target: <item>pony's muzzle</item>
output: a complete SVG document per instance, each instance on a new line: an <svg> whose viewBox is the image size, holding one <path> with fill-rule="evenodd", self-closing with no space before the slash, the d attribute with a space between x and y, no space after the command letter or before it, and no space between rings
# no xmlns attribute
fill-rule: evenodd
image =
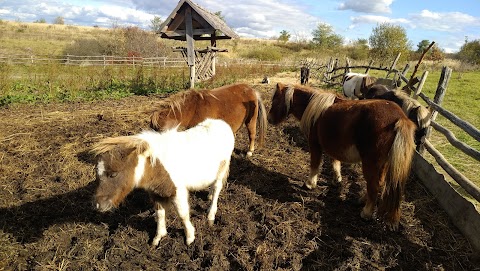
<svg viewBox="0 0 480 271"><path fill-rule="evenodd" d="M111 210L112 208L113 210L114 205L112 201L107 199L102 200L96 199L95 198L94 205L96 210L102 212L106 212Z"/></svg>

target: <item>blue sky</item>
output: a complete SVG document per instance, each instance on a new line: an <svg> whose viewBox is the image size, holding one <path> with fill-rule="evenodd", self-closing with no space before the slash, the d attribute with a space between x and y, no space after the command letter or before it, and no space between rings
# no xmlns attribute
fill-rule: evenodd
<svg viewBox="0 0 480 271"><path fill-rule="evenodd" d="M257 0L194 0L194 2L212 12L221 11L228 25L242 37L255 38L271 38L279 35L280 31L287 30L292 36L291 40L310 40L312 31L320 23L326 23L332 26L335 32L344 37L346 42L354 41L360 38L368 39L377 24L387 22L401 26L405 29L414 49L421 40L435 41L437 45L447 52L457 52L467 37L469 41L480 39L480 0L416 0ZM50 24L57 16L62 16L66 24L73 25L109 27L116 26L138 26L148 30L155 15L165 19L179 2L175 0L17 0L0 0L0 19L27 22L44 19Z"/></svg>

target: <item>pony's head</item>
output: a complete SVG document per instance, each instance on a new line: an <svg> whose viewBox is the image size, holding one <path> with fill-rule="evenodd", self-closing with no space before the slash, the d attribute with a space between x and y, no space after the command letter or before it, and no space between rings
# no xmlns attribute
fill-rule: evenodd
<svg viewBox="0 0 480 271"><path fill-rule="evenodd" d="M92 150L98 157L98 162L96 168L97 180L99 184L94 197L95 205L98 210L102 212L110 210L120 204L124 199L138 184L139 180L142 176L138 176L138 172L143 172L148 155L148 143L136 137L128 136L123 137L108 138L96 144Z"/></svg>
<svg viewBox="0 0 480 271"><path fill-rule="evenodd" d="M281 83L277 83L275 92L272 98L272 104L269 112L267 118L269 123L276 125L280 123L285 120L290 112L290 108L293 97L294 90L293 86L285 85Z"/></svg>

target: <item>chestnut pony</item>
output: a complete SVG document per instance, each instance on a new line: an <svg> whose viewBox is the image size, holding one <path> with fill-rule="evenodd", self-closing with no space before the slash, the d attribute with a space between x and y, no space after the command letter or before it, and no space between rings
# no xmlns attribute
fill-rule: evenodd
<svg viewBox="0 0 480 271"><path fill-rule="evenodd" d="M173 203L179 216L184 224L187 246L195 240L195 229L190 221L188 197L189 191L212 188L209 197L212 201L208 214L208 223L213 224L217 210L218 198L224 182L227 178L232 154L234 147L234 135L229 125L222 120L207 119L194 127L184 131L179 131L175 128L161 133L153 131L145 131L137 135L107 138L98 143L94 146L93 151L98 157L98 163L96 168L99 185L95 194L96 209L103 212L118 206L131 191L136 188L142 188L149 192L154 203L157 223L157 231L153 241L154 246L158 245L161 238L167 235L165 216L165 208L167 203Z"/></svg>
<svg viewBox="0 0 480 271"><path fill-rule="evenodd" d="M340 162L355 163L361 162L364 177L367 183L367 193L364 198L366 202L361 214L362 219L371 219L375 209L378 192L380 196L377 214L385 219L389 228L394 230L398 229L400 214L400 207L405 183L409 175L414 149L414 137L415 126L405 115L400 107L393 102L381 100L349 100L340 97L333 93L306 87L285 85L278 83L272 99L272 106L268 115L268 121L272 124L277 125L283 121L291 114L300 122L300 128L308 139L311 158L310 163L310 176L305 184L310 190L316 186L319 169L323 162L322 151L332 158L337 183L341 181Z"/></svg>
<svg viewBox="0 0 480 271"><path fill-rule="evenodd" d="M221 119L228 123L235 134L244 123L246 126L249 139L249 148L247 152L247 156L251 156L255 148L255 139L258 125L259 148L263 145L266 132L266 111L263 103L260 94L246 84L233 84L209 90L187 90L171 96L165 100L161 102L151 115L151 128L158 131L173 128L179 125L183 128L188 128L194 126L206 118Z"/></svg>
<svg viewBox="0 0 480 271"><path fill-rule="evenodd" d="M374 84L367 90L364 96L367 99L381 99L393 101L399 105L407 116L411 120L416 124L417 128L415 134L415 144L418 146L426 134L427 129L431 122L431 114L429 110L418 101L410 96L401 89L394 89L392 90L381 84Z"/></svg>

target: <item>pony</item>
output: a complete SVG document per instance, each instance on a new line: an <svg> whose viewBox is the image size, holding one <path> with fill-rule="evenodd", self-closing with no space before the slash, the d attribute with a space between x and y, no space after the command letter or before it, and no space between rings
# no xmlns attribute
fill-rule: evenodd
<svg viewBox="0 0 480 271"><path fill-rule="evenodd" d="M367 184L367 194L361 198L366 203L361 212L361 217L365 219L372 218L376 205L378 193L380 194L377 215L384 218L389 229L398 230L400 215L400 206L405 184L408 178L414 152L414 142L413 137L415 126L405 115L400 107L393 102L380 100L351 100L340 97L333 93L307 87L286 85L278 83L272 99L272 105L267 117L270 124L277 125L283 122L291 113L300 123L300 128L308 140L310 155L310 177L304 182L307 188L312 189L316 186L319 169L323 161L322 153L324 152L332 158L333 168L337 183L341 182L341 162L354 163L361 162L363 174Z"/></svg>
<svg viewBox="0 0 480 271"><path fill-rule="evenodd" d="M170 97L158 104L157 108L151 113L150 123L150 127L155 130L160 131L173 128L179 125L183 128L188 128L194 126L206 118L221 119L228 123L235 134L244 123L247 129L249 140L249 148L247 152L247 157L252 156L255 149L255 140L258 124L258 139L259 147L263 146L266 132L266 111L260 95L257 91L245 84L233 84L210 90L192 90L184 91Z"/></svg>
<svg viewBox="0 0 480 271"><path fill-rule="evenodd" d="M136 188L140 188L149 192L150 197L153 201L157 223L157 230L152 245L157 246L162 237L167 235L165 216L165 206L172 202L184 225L187 245L191 244L195 238L195 229L190 221L188 197L190 191L200 190L211 187L209 197L211 204L207 217L210 225L213 225L217 210L218 198L224 183L228 176L231 157L234 147L234 135L230 126L222 120L207 119L197 125L184 131L178 131L175 127L161 133L154 131L144 131L136 135L115 137L104 139L95 145L92 150L98 158L96 169L97 178L99 184L94 196L96 207L101 212L109 211L120 204L130 192Z"/></svg>
<svg viewBox="0 0 480 271"><path fill-rule="evenodd" d="M347 97L353 99L362 99L364 94L370 86L374 84L378 79L375 77L365 74L349 72L350 73L345 73L342 83L343 94Z"/></svg>
<svg viewBox="0 0 480 271"><path fill-rule="evenodd" d="M426 134L427 128L431 122L431 114L428 108L422 105L415 99L414 99L402 90L392 89L380 84L374 84L369 88L365 94L365 99L382 99L392 101L399 105L407 116L411 120L416 124L417 128L415 132L415 144L418 146Z"/></svg>

